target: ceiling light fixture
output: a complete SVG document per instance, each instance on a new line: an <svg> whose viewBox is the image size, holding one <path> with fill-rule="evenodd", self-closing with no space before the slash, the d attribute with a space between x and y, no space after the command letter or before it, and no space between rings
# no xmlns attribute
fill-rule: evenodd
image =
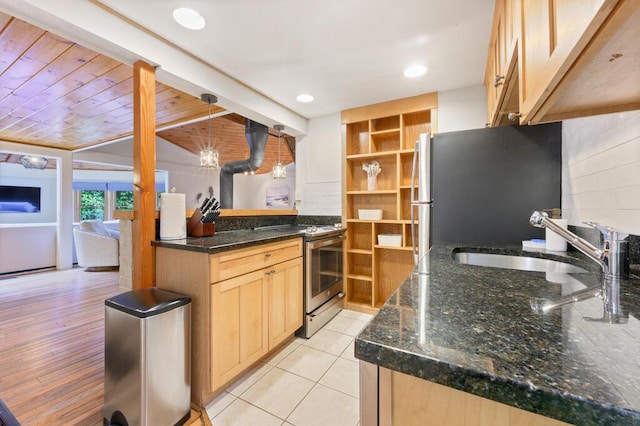
<svg viewBox="0 0 640 426"><path fill-rule="evenodd" d="M173 11L173 17L176 22L182 26L188 29L195 30L199 30L205 27L206 24L204 19L201 14L194 10L189 8L178 8Z"/></svg>
<svg viewBox="0 0 640 426"><path fill-rule="evenodd" d="M297 102L298 101L301 102L306 103L310 102L314 100L314 98L312 95L308 94L301 94L296 97Z"/></svg>
<svg viewBox="0 0 640 426"><path fill-rule="evenodd" d="M48 162L47 158L28 155L20 157L20 162L24 168L29 169L39 169L41 170L46 168Z"/></svg>
<svg viewBox="0 0 640 426"><path fill-rule="evenodd" d="M427 72L427 68L423 65L415 65L409 67L404 70L404 74L406 77L413 78L423 75Z"/></svg>
<svg viewBox="0 0 640 426"><path fill-rule="evenodd" d="M219 155L218 151L212 148L211 141L211 104L217 102L217 96L210 94L201 94L201 100L208 103L208 146L200 151L200 166L205 168L218 169L219 167Z"/></svg>
<svg viewBox="0 0 640 426"><path fill-rule="evenodd" d="M273 179L282 179L286 178L286 169L285 165L281 163L280 156L280 151L281 131L284 130L284 125L280 124L275 124L274 129L278 131L278 162L273 168Z"/></svg>

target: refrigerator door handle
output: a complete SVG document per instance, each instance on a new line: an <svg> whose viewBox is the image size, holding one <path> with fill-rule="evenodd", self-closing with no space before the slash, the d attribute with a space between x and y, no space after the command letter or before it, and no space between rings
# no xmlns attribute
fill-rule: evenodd
<svg viewBox="0 0 640 426"><path fill-rule="evenodd" d="M414 259L414 263L417 267L419 260L419 255L417 245L416 243L417 239L417 228L415 224L415 210L417 206L417 201L415 197L416 167L417 162L419 153L420 146L420 142L416 140L413 156L412 162L411 183L411 187L410 189L411 195L410 216L411 222L412 250Z"/></svg>

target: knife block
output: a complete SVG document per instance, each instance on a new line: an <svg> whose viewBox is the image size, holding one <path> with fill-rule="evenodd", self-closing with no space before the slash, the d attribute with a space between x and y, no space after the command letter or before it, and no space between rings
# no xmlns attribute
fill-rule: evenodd
<svg viewBox="0 0 640 426"><path fill-rule="evenodd" d="M201 211L197 208L189 219L187 223L187 232L188 236L195 237L205 237L212 236L215 232L215 222L209 223L202 223L201 220L203 216Z"/></svg>

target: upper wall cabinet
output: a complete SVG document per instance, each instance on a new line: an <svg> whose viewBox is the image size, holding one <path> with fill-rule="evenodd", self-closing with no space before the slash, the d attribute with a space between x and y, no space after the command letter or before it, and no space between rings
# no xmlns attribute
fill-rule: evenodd
<svg viewBox="0 0 640 426"><path fill-rule="evenodd" d="M517 48L520 30L520 6L519 1L511 0L496 0L493 21L493 25L484 81L487 93L488 112L487 123L492 126L508 124L507 113L518 111L518 79L517 66L518 52Z"/></svg>
<svg viewBox="0 0 640 426"><path fill-rule="evenodd" d="M492 88L487 86L489 111L493 110L493 116L488 118L491 125L507 124L503 117L511 113L518 113L520 124L531 124L555 121L576 117L636 109L640 108L640 46L637 41L640 37L640 2L633 0L497 0L493 34L499 34L506 19L506 10L516 11L520 18L519 25L516 56L517 71L505 75L505 88L517 82L518 92L516 97L511 90L511 97L504 95L501 102L494 101L495 95L490 96ZM500 36L493 36L490 48L485 83L490 83L489 72L494 66L495 37L498 41Z"/></svg>

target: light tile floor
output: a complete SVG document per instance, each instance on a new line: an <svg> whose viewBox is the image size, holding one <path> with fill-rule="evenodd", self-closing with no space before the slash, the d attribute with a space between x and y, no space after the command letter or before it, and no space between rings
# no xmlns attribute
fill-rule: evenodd
<svg viewBox="0 0 640 426"><path fill-rule="evenodd" d="M253 368L232 384L206 408L214 426L237 425L247 426L251 425L340 426L357 426L359 422L359 373L357 360L354 356L354 338L373 316L348 310L343 310L330 322L310 339L296 338L258 365Z"/></svg>

